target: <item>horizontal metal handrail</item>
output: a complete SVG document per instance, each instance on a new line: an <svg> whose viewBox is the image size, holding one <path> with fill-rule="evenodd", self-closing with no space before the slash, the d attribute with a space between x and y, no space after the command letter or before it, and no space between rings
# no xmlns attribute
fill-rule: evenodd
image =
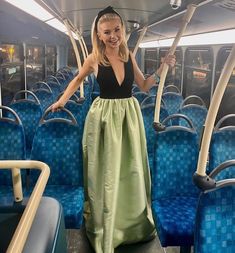
<svg viewBox="0 0 235 253"><path fill-rule="evenodd" d="M16 160L12 161L6 160L2 160L4 161L0 161L0 169L12 169L12 175L17 174L18 178L20 175L20 169L36 169L41 170L41 172L32 193L29 199L25 209L19 222L8 248L6 253L21 253L23 249L28 235L35 216L42 196L49 177L50 171L48 165L42 162L36 161L26 161ZM21 186L21 180L20 182L20 188ZM22 188L21 191L22 193Z"/></svg>

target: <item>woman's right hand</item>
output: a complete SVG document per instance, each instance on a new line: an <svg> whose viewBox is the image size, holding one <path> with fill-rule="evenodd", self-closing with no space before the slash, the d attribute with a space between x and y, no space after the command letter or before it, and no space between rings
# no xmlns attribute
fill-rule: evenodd
<svg viewBox="0 0 235 253"><path fill-rule="evenodd" d="M58 101L51 105L51 108L52 112L55 112L59 110L59 108L64 107L64 104L58 100Z"/></svg>

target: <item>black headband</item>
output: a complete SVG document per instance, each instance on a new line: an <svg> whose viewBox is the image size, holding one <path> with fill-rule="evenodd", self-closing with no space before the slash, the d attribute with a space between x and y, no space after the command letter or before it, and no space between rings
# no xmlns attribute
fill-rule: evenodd
<svg viewBox="0 0 235 253"><path fill-rule="evenodd" d="M97 32L97 25L99 20L103 15L111 13L115 14L120 17L122 23L122 19L119 13L118 13L110 6L107 7L99 12L96 18L95 23L95 28Z"/></svg>

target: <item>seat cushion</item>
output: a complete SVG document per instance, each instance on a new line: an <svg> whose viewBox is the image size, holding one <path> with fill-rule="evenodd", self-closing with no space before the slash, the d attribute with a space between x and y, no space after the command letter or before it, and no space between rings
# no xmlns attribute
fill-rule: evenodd
<svg viewBox="0 0 235 253"><path fill-rule="evenodd" d="M61 204L63 208L65 220L65 225L66 229L77 229L81 227L83 219L83 213L84 193L83 187L74 186L58 185L47 185L43 195L44 196L52 197L58 200Z"/></svg>
<svg viewBox="0 0 235 253"><path fill-rule="evenodd" d="M184 197L178 196L180 197L165 198L159 199L152 202L152 209L157 231L162 247L173 246L188 246L193 245L194 235L194 229L196 210L198 199L197 197Z"/></svg>
<svg viewBox="0 0 235 253"><path fill-rule="evenodd" d="M56 199L42 197L34 219L28 236L26 241L22 252L27 253L62 253L66 252L67 245L66 244L66 233L64 225L63 209ZM0 235L1 237L0 252L5 252L8 246L14 232L17 226L28 201L27 197L20 203L11 203L4 205L0 204Z"/></svg>

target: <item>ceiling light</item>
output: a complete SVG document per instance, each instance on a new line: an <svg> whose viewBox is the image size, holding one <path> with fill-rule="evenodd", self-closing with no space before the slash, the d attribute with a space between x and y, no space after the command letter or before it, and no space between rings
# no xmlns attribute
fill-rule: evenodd
<svg viewBox="0 0 235 253"><path fill-rule="evenodd" d="M206 33L202 34L187 36L181 38L179 42L178 46L201 45L209 45L222 44L226 44L235 43L235 29L230 29L232 30L227 30L223 31ZM140 43L140 48L164 47L168 47L172 45L174 39L173 38L171 39L159 40L148 42L146 42Z"/></svg>
<svg viewBox="0 0 235 253"><path fill-rule="evenodd" d="M50 19L54 17L47 11L37 3L35 1L31 0L22 0L24 1L16 0L4 0L7 2L11 4L29 14L43 21L49 20Z"/></svg>

